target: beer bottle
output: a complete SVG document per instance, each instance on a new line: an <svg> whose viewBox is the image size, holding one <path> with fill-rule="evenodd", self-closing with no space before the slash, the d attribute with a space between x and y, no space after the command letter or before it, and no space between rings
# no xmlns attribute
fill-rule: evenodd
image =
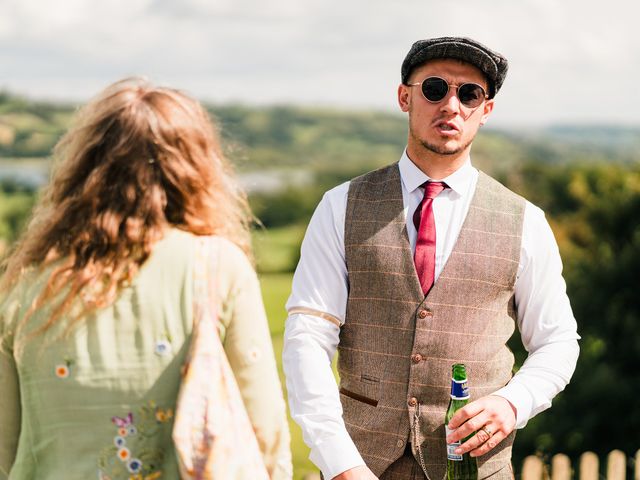
<svg viewBox="0 0 640 480"><path fill-rule="evenodd" d="M461 445L462 441L458 441L447 445L447 480L477 480L478 476L477 465L476 459L467 453L460 455L454 453L454 450ZM445 422L446 436L451 432L448 428L448 424L455 412L468 403L469 399L469 393L467 385L467 376L465 364L454 364L452 367L451 391L450 400L445 418Z"/></svg>

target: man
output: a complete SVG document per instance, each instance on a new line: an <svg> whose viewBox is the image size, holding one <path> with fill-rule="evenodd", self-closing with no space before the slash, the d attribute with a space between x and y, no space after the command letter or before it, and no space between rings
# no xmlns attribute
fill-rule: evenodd
<svg viewBox="0 0 640 480"><path fill-rule="evenodd" d="M531 417L550 406L552 398L566 386L574 370L578 352L576 325L566 293L557 245L542 211L470 165L471 142L494 108L494 98L506 77L507 59L472 39L447 37L417 41L402 63L398 100L401 110L409 115L408 147L397 163L354 179L326 193L314 214L305 237L288 307L283 358L292 416L300 424L313 461L327 479L442 479L446 473L445 411L448 404L452 363L466 363L473 400L453 417L447 441L454 442L475 433L456 450L477 457L480 478L513 478L510 460L515 428L522 428ZM513 356L505 344L517 327L529 355L521 369L512 378ZM330 364L337 348L340 388L335 383Z"/></svg>

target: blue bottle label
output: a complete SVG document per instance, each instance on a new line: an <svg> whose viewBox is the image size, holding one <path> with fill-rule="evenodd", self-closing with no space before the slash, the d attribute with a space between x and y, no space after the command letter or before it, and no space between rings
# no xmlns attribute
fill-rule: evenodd
<svg viewBox="0 0 640 480"><path fill-rule="evenodd" d="M456 448L461 445L461 441L459 440L452 443L447 443L447 456L448 460L455 461L463 461L463 456L454 452ZM445 425L446 436L448 436L452 431Z"/></svg>
<svg viewBox="0 0 640 480"><path fill-rule="evenodd" d="M452 379L451 386L451 398L458 400L464 400L469 398L469 391L467 385L467 381L463 379L463 381Z"/></svg>

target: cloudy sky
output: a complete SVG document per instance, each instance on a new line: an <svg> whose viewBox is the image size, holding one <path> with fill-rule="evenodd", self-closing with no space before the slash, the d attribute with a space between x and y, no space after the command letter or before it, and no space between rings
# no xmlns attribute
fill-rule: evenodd
<svg viewBox="0 0 640 480"><path fill-rule="evenodd" d="M459 0L451 1L379 0L0 0L0 88L40 99L84 100L123 75L145 75L159 83L183 89L199 98L218 103L239 101L248 105L283 103L396 111L396 93L401 62L414 39L450 35L471 36L506 55L511 68L491 120L498 126L573 123L640 125L640 90L635 82L640 80L640 3L634 0Z"/></svg>

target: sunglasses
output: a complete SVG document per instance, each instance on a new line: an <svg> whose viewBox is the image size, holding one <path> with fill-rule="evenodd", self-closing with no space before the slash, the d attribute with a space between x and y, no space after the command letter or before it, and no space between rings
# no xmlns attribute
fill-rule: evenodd
<svg viewBox="0 0 640 480"><path fill-rule="evenodd" d="M419 83L408 84L408 86L416 86L420 85L422 93L425 99L432 103L437 103L443 100L447 95L450 88L456 89L456 95L462 105L469 108L477 108L488 96L483 87L474 83L464 83L457 86L449 83L445 80L439 77L432 76L425 79Z"/></svg>

